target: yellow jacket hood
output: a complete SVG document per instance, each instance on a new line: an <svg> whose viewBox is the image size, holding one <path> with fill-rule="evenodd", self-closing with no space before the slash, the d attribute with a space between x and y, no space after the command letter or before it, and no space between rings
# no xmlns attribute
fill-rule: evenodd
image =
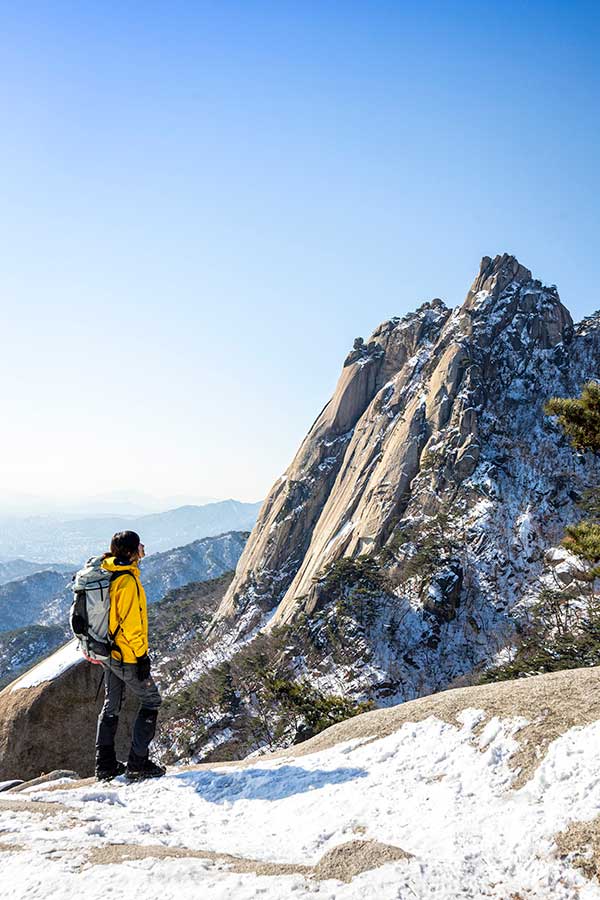
<svg viewBox="0 0 600 900"><path fill-rule="evenodd" d="M129 571L139 576L139 566L135 563L129 563L129 564L118 562L115 556L108 556L101 564L102 568L112 573L115 572L125 572Z"/></svg>

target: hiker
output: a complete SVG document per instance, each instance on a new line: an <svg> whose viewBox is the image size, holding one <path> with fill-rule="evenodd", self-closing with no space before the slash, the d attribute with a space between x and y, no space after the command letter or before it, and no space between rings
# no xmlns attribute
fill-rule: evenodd
<svg viewBox="0 0 600 900"><path fill-rule="evenodd" d="M98 719L96 742L96 779L107 780L124 773L129 780L163 776L167 769L148 759L148 747L154 736L161 697L158 689L150 673L151 663L148 654L148 627L146 597L140 579L139 560L145 556L145 550L138 534L132 531L122 531L113 535L109 553L104 554L100 567L113 575L110 587L110 614L108 628L116 644L107 662L102 662L105 679L105 701ZM116 758L114 743L124 694L127 689L134 693L141 703L134 725L131 748L126 766Z"/></svg>

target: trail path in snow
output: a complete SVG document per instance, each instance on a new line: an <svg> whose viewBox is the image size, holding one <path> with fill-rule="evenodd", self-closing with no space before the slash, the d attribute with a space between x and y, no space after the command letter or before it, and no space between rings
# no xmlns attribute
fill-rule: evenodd
<svg viewBox="0 0 600 900"><path fill-rule="evenodd" d="M585 861L586 848L559 837L596 829L600 814L600 719L589 721L597 697L588 691L599 679L595 669L514 683L451 691L388 710L375 711L342 723L294 750L238 763L169 769L167 776L154 782L127 784L123 778L104 784L89 780L37 785L0 795L0 858L10 898L66 900L75 890L92 900L138 895L153 900L284 898L411 900L470 898L474 900L600 900L593 860L588 859L584 871L573 863Z"/></svg>

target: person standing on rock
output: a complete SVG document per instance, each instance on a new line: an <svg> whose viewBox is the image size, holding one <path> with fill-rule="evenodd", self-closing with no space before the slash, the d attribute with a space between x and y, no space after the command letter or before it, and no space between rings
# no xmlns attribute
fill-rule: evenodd
<svg viewBox="0 0 600 900"><path fill-rule="evenodd" d="M102 662L105 676L105 701L99 716L96 739L96 778L106 780L124 773L129 780L163 776L167 769L149 760L148 747L155 735L158 712L161 702L160 693L150 673L151 665L148 653L148 626L146 596L140 578L139 560L145 556L145 549L138 534L132 531L121 531L113 536L109 553L105 554L101 567L107 571L120 576L111 581L109 631L114 637L115 647L108 662ZM134 724L131 747L126 766L116 758L115 739L123 698L127 688L140 700L140 707Z"/></svg>

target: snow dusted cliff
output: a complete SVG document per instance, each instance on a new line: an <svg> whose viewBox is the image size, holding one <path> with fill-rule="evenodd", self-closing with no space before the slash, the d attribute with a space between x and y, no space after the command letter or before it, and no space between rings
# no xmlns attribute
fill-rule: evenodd
<svg viewBox="0 0 600 900"><path fill-rule="evenodd" d="M315 421L288 469L270 490L237 568L235 577L215 617L212 630L230 642L243 641L258 628L301 627L306 646L317 650L318 667L298 657L297 670L318 677L327 688L349 690L391 703L444 687L455 678L487 663L513 639L515 626L559 562L549 551L560 542L565 524L579 518L576 503L585 487L599 478L600 466L592 457L575 454L557 424L542 412L550 396L572 396L600 372L600 314L574 325L554 286L546 287L512 256L482 259L480 270L462 306L452 310L436 298L405 317L382 323L366 343L359 338L345 362L335 393ZM345 579L331 576L340 560L367 557L378 568L358 600L351 583L361 572L347 568ZM354 650L345 664L331 645L333 632Z"/></svg>

